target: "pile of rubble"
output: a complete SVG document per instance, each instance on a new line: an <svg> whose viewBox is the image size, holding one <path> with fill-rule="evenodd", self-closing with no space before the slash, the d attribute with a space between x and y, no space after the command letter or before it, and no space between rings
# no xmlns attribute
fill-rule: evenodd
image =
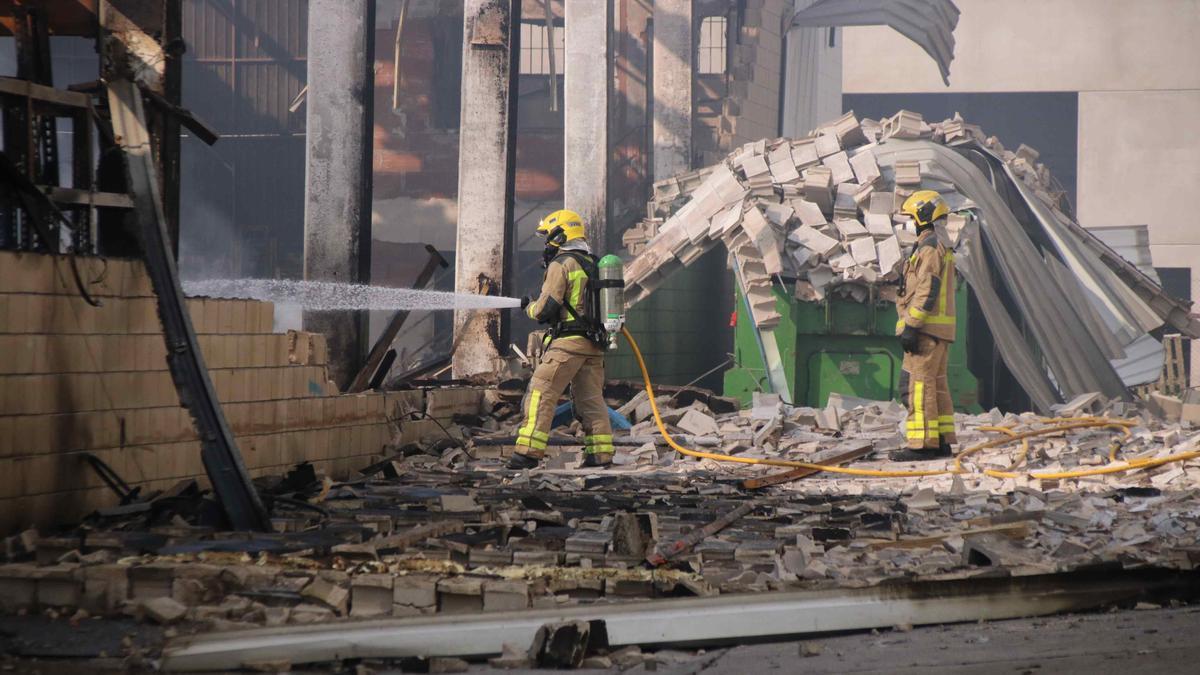
<svg viewBox="0 0 1200 675"><path fill-rule="evenodd" d="M770 291L772 276L797 278L796 296L806 300L821 299L833 289L863 302L871 285L896 281L903 250L915 243L915 229L898 207L926 178L918 161L900 161L893 167L880 167L874 149L889 139L931 139L951 146L971 138L996 150L1056 209L1063 204L1063 192L1052 188L1052 179L1035 150L1022 145L1016 153L1005 151L996 138L986 139L980 129L957 118L930 125L917 113L902 111L881 123L868 119L858 121L852 112L814 131L810 138L764 140L744 145L720 165L657 184L650 217L624 234L624 243L635 259L627 271L627 291L634 302L650 292L677 267L689 263L719 241L730 251L753 308L755 322L761 328L771 328L778 321ZM975 205L944 184L925 186L941 190L956 212L949 217L944 235L948 244L955 244Z"/></svg>
<svg viewBox="0 0 1200 675"><path fill-rule="evenodd" d="M723 245L756 327L762 331L778 326L777 298L781 295L811 302L833 297L865 302L894 299L902 260L915 240L915 229L899 206L916 190L937 190L952 210L938 236L957 252L958 272L968 284L1001 358L1040 412L1085 392L1099 392L1116 399L1129 387L1153 382L1161 372L1165 351L1153 332L1166 325L1187 336L1200 336L1200 323L1191 316L1188 305L1166 295L1159 284L1074 221L1065 195L1033 149L1021 144L1015 153L958 116L932 125L908 110L879 122L847 114L799 139L782 138L745 144L716 165L656 184L647 219L625 233L623 240L632 256L625 269L627 307L650 295L666 278L717 245Z"/></svg>
<svg viewBox="0 0 1200 675"><path fill-rule="evenodd" d="M340 617L397 616L558 607L580 603L792 589L870 586L894 579L946 579L998 574L1024 575L1071 570L1098 564L1191 569L1200 557L1200 460L1073 480L1039 480L1026 475L1029 468L1047 471L1106 465L1115 452L1119 461L1200 449L1200 431L1097 396L1084 397L1060 409L1063 418L1092 414L1134 417L1138 423L1116 451L1112 429L1077 429L1034 439L1016 478L981 474L980 468L1008 468L1021 450L1017 444L972 455L964 473L900 479L821 474L772 480L778 469L680 457L652 434L648 401L641 395L622 407L634 426L617 437L617 466L605 471L581 469L581 436L576 428L555 431L546 467L517 473L503 468L504 440L515 419L462 419L439 436L397 446L353 481L334 483L301 466L272 487L273 499L296 507L275 519L276 534L226 534L173 516L168 523L110 517L50 538L31 532L6 542L10 564L0 565L0 603L6 612L43 611L67 616L121 614L211 629L324 621ZM794 408L762 395L750 410L716 413L723 399L662 395L658 402L673 434L707 450L728 455L849 464L855 468L912 469L888 462L885 451L899 445L904 410L897 404L834 397L825 409ZM981 427L1037 428L1047 420L996 413L957 416L963 448L997 436Z"/></svg>

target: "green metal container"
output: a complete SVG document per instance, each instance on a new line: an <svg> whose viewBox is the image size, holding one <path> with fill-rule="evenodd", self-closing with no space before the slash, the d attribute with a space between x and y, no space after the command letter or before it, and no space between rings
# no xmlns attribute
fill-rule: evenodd
<svg viewBox="0 0 1200 675"><path fill-rule="evenodd" d="M776 309L783 318L773 331L793 404L824 408L831 392L877 400L903 399L900 383L902 352L895 333L896 311L893 302L874 299L864 302L842 299L808 302L791 297L776 288ZM736 299L737 314L735 331L734 364L725 374L724 392L748 405L754 391L770 391L761 344L740 293ZM956 307L958 312L957 337L950 350L949 382L956 409L963 412L979 412L977 380L967 367L966 332L967 285L959 284Z"/></svg>

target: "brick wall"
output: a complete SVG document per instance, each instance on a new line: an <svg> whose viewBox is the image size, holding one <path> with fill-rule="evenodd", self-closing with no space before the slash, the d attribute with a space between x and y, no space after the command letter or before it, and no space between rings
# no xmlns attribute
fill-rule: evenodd
<svg viewBox="0 0 1200 675"><path fill-rule="evenodd" d="M204 478L199 443L188 412L181 406L165 362L165 348L150 282L140 261L79 259L84 277L103 307L89 307L74 289L67 263L41 254L0 253L0 534L30 525L42 526L76 519L97 508L116 505L116 499L83 458L93 452L132 485L147 491L169 487L182 478ZM406 409L425 410L423 391L340 396L325 374L325 337L304 332L273 333L272 304L237 300L192 299L187 302L211 378L252 476L280 472L303 460L338 478L369 463L394 433L387 420ZM439 392L436 415L447 416L446 410L478 410L480 392ZM436 432L430 421L404 422L404 441Z"/></svg>
<svg viewBox="0 0 1200 675"><path fill-rule="evenodd" d="M693 136L695 166L702 167L722 160L728 152L744 143L779 136L779 94L782 81L780 70L783 37L780 30L783 16L793 6L791 0L745 0L743 12L726 10L724 3L712 2L697 6L697 16L728 14L735 28L728 47L730 51L730 71L723 75L698 75L696 79L696 94Z"/></svg>

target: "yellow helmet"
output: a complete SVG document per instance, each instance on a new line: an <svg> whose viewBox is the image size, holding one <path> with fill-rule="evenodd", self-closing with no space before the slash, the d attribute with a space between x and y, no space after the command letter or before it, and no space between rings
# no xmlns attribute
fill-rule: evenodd
<svg viewBox="0 0 1200 675"><path fill-rule="evenodd" d="M578 239L582 239L586 236L583 220L579 214L571 210L561 209L546 216L539 223L536 232L547 239L548 244L559 246L564 243Z"/></svg>
<svg viewBox="0 0 1200 675"><path fill-rule="evenodd" d="M949 214L949 208L938 192L931 190L919 190L906 199L902 206L902 212L911 216L916 222L918 227L932 227L935 221Z"/></svg>

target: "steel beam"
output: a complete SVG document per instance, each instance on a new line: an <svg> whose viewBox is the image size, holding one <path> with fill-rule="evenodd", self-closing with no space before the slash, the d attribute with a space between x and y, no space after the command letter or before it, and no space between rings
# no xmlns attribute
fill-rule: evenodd
<svg viewBox="0 0 1200 675"><path fill-rule="evenodd" d="M0 94L4 94L33 99L42 103L69 108L87 110L90 106L91 97L87 94L58 89L28 81L9 77L0 77Z"/></svg>
<svg viewBox="0 0 1200 675"><path fill-rule="evenodd" d="M162 667L168 671L228 670L258 662L289 661L292 665L360 658L389 658L444 656L479 657L500 653L505 645L529 646L537 629L544 624L578 620L604 622L610 646L639 645L644 646L722 644L843 631L1038 616L1132 602L1149 592L1196 593L1197 575L1104 570L1095 572L1017 577L997 577L882 585L869 588L736 595L525 611L281 627L173 638L164 650Z"/></svg>
<svg viewBox="0 0 1200 675"><path fill-rule="evenodd" d="M118 208L126 209L133 208L133 201L128 194L120 193L96 192L80 189L51 186L37 186L40 190L48 196L50 200L59 205L76 206Z"/></svg>
<svg viewBox="0 0 1200 675"><path fill-rule="evenodd" d="M106 85L114 135L125 154L128 183L132 193L138 233L150 279L155 292L167 350L167 364L179 394L180 402L192 416L200 439L203 464L219 500L234 530L270 530L269 516L251 481L208 374L180 285L160 196L158 180L140 90L128 79L113 79Z"/></svg>

